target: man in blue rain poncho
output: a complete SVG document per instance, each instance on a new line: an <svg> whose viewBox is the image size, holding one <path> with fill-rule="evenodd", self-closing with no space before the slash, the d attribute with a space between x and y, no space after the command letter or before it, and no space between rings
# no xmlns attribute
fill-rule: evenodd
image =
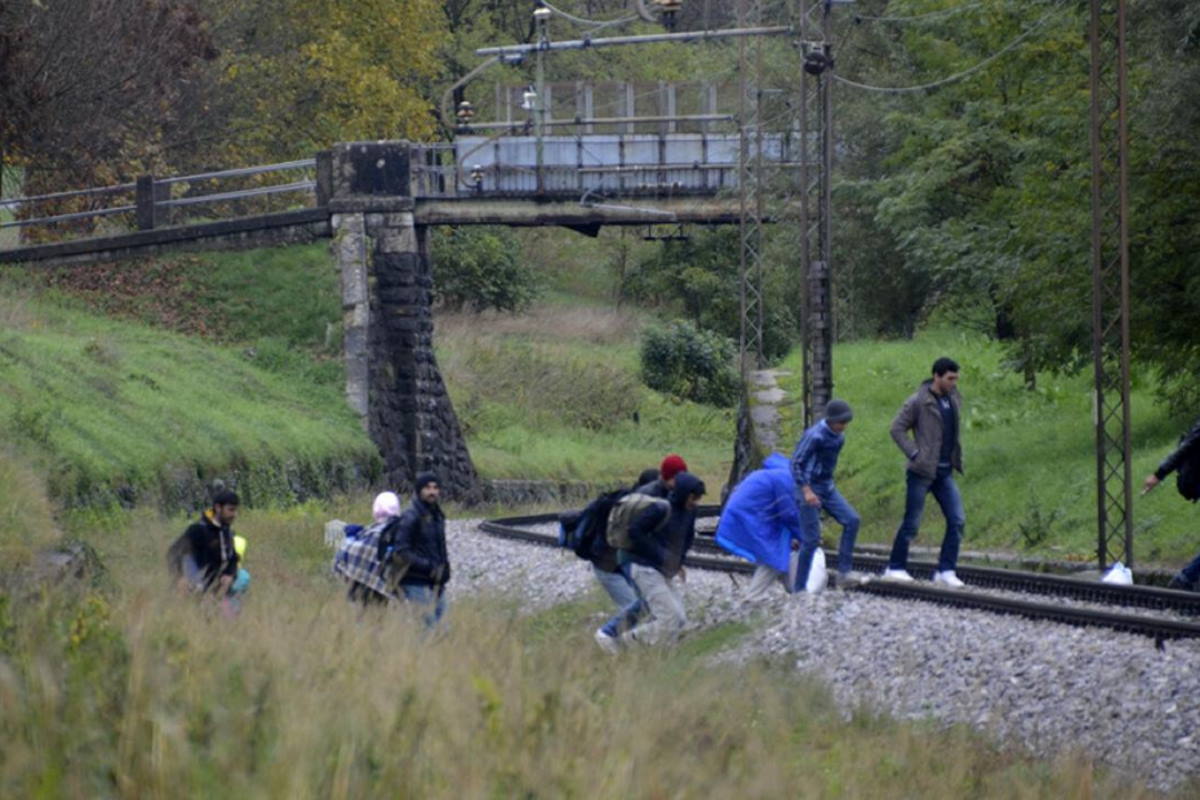
<svg viewBox="0 0 1200 800"><path fill-rule="evenodd" d="M765 459L762 468L751 473L738 485L730 496L720 518L715 539L723 548L758 565L745 596L747 600L763 595L774 580L780 580L788 592L796 590L787 581L793 540L799 541L801 534L801 519L796 497L796 485L791 473L789 460L781 454L772 454Z"/></svg>

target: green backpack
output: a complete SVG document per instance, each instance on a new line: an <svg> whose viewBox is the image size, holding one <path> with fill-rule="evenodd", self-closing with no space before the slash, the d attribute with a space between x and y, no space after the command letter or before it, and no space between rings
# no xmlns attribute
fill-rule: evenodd
<svg viewBox="0 0 1200 800"><path fill-rule="evenodd" d="M668 501L651 495L632 493L622 498L615 504L610 512L606 536L609 545L614 548L627 550L633 548L629 533L631 523L641 513L652 506L659 505L667 511L659 524L655 528L655 532L664 527L670 515L670 507Z"/></svg>

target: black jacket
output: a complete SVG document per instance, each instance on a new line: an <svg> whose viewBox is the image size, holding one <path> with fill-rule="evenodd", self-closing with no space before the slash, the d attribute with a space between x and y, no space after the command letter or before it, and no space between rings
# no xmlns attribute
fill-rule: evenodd
<svg viewBox="0 0 1200 800"><path fill-rule="evenodd" d="M1200 459L1200 420L1197 420L1182 439L1178 447L1161 462L1155 473L1156 477L1161 481L1171 473L1181 468L1184 463Z"/></svg>
<svg viewBox="0 0 1200 800"><path fill-rule="evenodd" d="M444 515L438 505L428 505L416 497L408 509L392 524L387 527L381 536L379 556L381 561L385 558L387 548L391 547L397 557L408 565L401 583L432 585L443 585L449 581L450 571L446 548Z"/></svg>
<svg viewBox="0 0 1200 800"><path fill-rule="evenodd" d="M703 483L693 475L685 472L676 476L676 486L668 495L669 512L658 505L646 509L630 524L629 535L633 547L625 552L622 560L654 568L667 577L672 577L677 574L694 540L695 510L685 508L689 495L704 492Z"/></svg>
<svg viewBox="0 0 1200 800"><path fill-rule="evenodd" d="M213 517L211 511L205 511L199 520L188 527L181 538L180 558L189 554L195 559L197 566L204 577L204 585L206 589L212 586L219 576L228 575L236 578L239 559L234 547L232 529L226 525L219 525ZM173 564L174 569L181 570L181 565Z"/></svg>

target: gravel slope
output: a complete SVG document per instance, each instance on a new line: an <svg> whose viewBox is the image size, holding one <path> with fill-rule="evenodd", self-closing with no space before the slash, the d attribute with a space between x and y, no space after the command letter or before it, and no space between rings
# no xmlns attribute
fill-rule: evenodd
<svg viewBox="0 0 1200 800"><path fill-rule="evenodd" d="M1166 790L1200 773L1200 641L1169 642L1159 651L1150 639L1114 632L1079 628L847 592L827 592L818 596L786 596L780 588L752 606L738 601L745 577L733 582L727 574L691 570L684 591L691 629L734 620L754 620L754 631L720 660L743 660L765 655L794 659L796 668L822 676L846 710L862 705L900 717L968 723L1044 757L1075 748ZM520 595L523 606L533 611L571 600L596 587L588 565L568 552L497 538L478 531L478 520L455 520L446 526L454 575L450 597L497 590Z"/></svg>

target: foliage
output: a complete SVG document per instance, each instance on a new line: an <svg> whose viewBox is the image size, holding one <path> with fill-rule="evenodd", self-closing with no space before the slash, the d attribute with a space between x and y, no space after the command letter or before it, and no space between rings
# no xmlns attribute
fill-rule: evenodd
<svg viewBox="0 0 1200 800"><path fill-rule="evenodd" d="M669 301L685 313L696 326L736 341L741 335L741 293L738 231L734 226L716 230L698 230L682 241L668 241L637 263L634 269L625 275L622 290L626 296L647 304L657 304ZM764 285L764 356L769 360L779 359L789 350L797 332L797 322L791 310L795 304L794 281L787 278L788 267L795 268L786 258L768 258Z"/></svg>
<svg viewBox="0 0 1200 800"><path fill-rule="evenodd" d="M649 328L644 332L641 349L641 366L643 382L656 390L698 402L721 406L734 405L740 395L740 381L735 366L735 347L731 341L712 332L700 330L688 322L676 321L663 328Z"/></svg>
<svg viewBox="0 0 1200 800"><path fill-rule="evenodd" d="M478 312L489 309L516 312L529 306L538 296L540 289L538 279L523 261L515 237L507 228L465 226L436 230L432 235L431 249L434 267L434 299L453 310L468 308Z"/></svg>

